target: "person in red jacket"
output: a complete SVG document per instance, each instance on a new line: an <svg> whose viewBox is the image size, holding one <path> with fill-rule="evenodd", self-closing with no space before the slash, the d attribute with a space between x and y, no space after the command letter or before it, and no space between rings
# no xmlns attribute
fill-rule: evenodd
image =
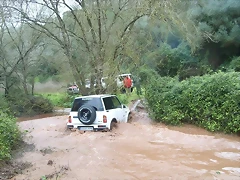
<svg viewBox="0 0 240 180"><path fill-rule="evenodd" d="M130 92L131 92L132 82L131 78L128 76L126 76L123 81L123 84L127 94Z"/></svg>

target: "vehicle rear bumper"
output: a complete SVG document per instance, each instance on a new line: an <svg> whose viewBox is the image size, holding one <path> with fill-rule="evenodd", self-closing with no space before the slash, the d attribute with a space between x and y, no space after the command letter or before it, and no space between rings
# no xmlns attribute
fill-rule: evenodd
<svg viewBox="0 0 240 180"><path fill-rule="evenodd" d="M89 131L87 130L92 128L92 131L96 131L107 130L109 129L106 124L92 125L79 125L67 124L67 128L70 129L77 129L81 130L83 129L85 131Z"/></svg>

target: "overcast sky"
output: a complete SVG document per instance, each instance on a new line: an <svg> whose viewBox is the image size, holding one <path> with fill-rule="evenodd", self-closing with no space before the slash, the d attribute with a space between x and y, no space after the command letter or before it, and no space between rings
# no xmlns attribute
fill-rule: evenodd
<svg viewBox="0 0 240 180"><path fill-rule="evenodd" d="M42 6L34 2L43 3L43 1L41 0L32 0L33 4L32 2L30 6L31 12L30 10L31 14L31 15L35 16L39 13L38 12L42 10ZM70 10L66 7L66 6L62 4L62 0L59 1L61 2L60 5L59 10L61 15L65 12ZM71 7L79 7L79 5L73 0L65 0L66 3ZM47 13L46 11L45 13Z"/></svg>

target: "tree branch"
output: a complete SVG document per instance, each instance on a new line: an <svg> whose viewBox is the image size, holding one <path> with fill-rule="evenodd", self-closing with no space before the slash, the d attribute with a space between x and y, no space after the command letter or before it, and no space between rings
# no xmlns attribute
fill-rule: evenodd
<svg viewBox="0 0 240 180"><path fill-rule="evenodd" d="M130 32L135 22L142 17L146 15L144 14L136 16L132 21L131 21L126 25L121 35L120 36L120 41L118 45L116 47L114 51L113 60L115 60L117 56L118 49L121 47L125 39L124 38L127 33Z"/></svg>

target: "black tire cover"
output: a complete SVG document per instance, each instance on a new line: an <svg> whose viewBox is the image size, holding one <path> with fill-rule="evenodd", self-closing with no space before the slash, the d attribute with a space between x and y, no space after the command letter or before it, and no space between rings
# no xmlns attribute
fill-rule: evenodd
<svg viewBox="0 0 240 180"><path fill-rule="evenodd" d="M80 121L82 123L86 125L90 125L95 121L96 117L96 111L94 107L92 106L85 105L81 106L78 110L78 118Z"/></svg>

